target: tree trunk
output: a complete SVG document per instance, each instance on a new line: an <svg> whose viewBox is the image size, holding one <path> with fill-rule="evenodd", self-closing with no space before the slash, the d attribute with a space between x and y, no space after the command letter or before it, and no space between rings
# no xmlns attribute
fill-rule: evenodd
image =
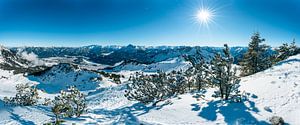
<svg viewBox="0 0 300 125"><path fill-rule="evenodd" d="M225 100L229 100L227 99L229 98L227 94L226 93Z"/></svg>
<svg viewBox="0 0 300 125"><path fill-rule="evenodd" d="M154 107L156 107L157 103L161 102L163 100L157 100L159 101L155 101L152 105Z"/></svg>
<svg viewBox="0 0 300 125"><path fill-rule="evenodd" d="M220 95L222 99L224 98L224 94L221 82L219 86L220 91Z"/></svg>
<svg viewBox="0 0 300 125"><path fill-rule="evenodd" d="M191 83L189 79L188 81L188 89L190 92L191 88Z"/></svg>
<svg viewBox="0 0 300 125"><path fill-rule="evenodd" d="M198 85L198 91L200 91L201 87L201 82L199 82Z"/></svg>
<svg viewBox="0 0 300 125"><path fill-rule="evenodd" d="M59 124L59 119L58 115L55 115L55 125L59 125L60 123Z"/></svg>

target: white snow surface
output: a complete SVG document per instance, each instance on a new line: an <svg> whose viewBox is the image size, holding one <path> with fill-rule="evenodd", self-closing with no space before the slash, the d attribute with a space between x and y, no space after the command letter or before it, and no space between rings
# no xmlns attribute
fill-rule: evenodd
<svg viewBox="0 0 300 125"><path fill-rule="evenodd" d="M117 65L119 66L114 69L116 71L136 71L151 72L155 72L160 71L169 72L173 70L175 70L177 71L186 69L191 66L190 63L184 60L183 57L177 57L175 58L171 58L165 61L160 62L156 63L148 64L136 64L130 63L123 65Z"/></svg>
<svg viewBox="0 0 300 125"><path fill-rule="evenodd" d="M268 119L273 116L281 116L288 123L292 125L300 125L300 120L297 114L300 114L300 55L296 55L286 60L281 62L267 70L253 75L242 78L240 90L248 94L248 99L241 103L227 103L211 97L214 89L209 89L203 98L199 98L196 93L189 93L158 103L158 107L152 107L148 105L144 105L133 101L129 101L123 96L125 88L125 84L116 84L105 77L100 84L100 86L90 91L87 97L88 111L79 118L68 118L64 124L68 125L74 123L78 124L97 125L123 124L130 125L148 124L161 125L197 125L201 124L205 125L224 124L269 124ZM50 121L53 116L49 107L40 106L22 107L17 107L7 106L0 102L0 124L14 125L25 124L23 125L40 124ZM14 86L19 83L24 83L29 82L33 84L42 84L39 82L31 81L22 75L15 75L8 71L0 70L0 97L11 96L15 94ZM126 79L133 71L122 70L119 74L126 75L122 81L126 81ZM178 61L170 60L160 63L169 65ZM41 92L43 97L50 97L56 94L48 94Z"/></svg>
<svg viewBox="0 0 300 125"><path fill-rule="evenodd" d="M102 77L98 74L87 70L81 69L78 67L77 69L74 65L68 64L59 64L61 65L56 65L49 70L47 71L43 74L39 76L29 76L28 78L33 81L40 83L36 86L40 89L44 90L49 93L57 93L61 90L66 89L70 86L76 86L79 90L83 91L87 91L96 89L99 85L100 81L98 80Z"/></svg>

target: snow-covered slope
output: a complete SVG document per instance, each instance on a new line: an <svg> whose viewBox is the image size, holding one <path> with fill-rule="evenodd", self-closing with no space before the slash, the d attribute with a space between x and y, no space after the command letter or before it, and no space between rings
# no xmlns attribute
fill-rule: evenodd
<svg viewBox="0 0 300 125"><path fill-rule="evenodd" d="M297 116L300 112L300 55L296 55L291 57L286 60L279 63L275 66L270 69L242 79L242 84L241 89L254 94L256 98L252 99L257 107L259 107L260 112L257 118L263 118L267 116L275 115L282 116L288 123L293 124L300 124L300 120Z"/></svg>
<svg viewBox="0 0 300 125"><path fill-rule="evenodd" d="M9 96L10 96L14 95L16 91L15 89L15 85L18 84L25 83L38 84L35 82L33 82L29 80L29 79L25 77L21 74L14 74L13 71L8 71L0 69L0 97Z"/></svg>
<svg viewBox="0 0 300 125"><path fill-rule="evenodd" d="M287 123L294 125L300 124L300 121L297 116L300 112L300 89L299 85L300 81L300 55L297 55L279 63L266 71L242 78L241 87L241 91L248 94L248 99L241 103L224 103L217 99L212 98L211 95L214 89L209 89L204 99L198 98L196 94L187 94L181 95L177 98L174 98L161 103L159 103L159 107L150 107L137 103L127 101L125 97L119 95L123 94L121 86L109 88L107 93L103 90L100 95L105 95L105 99L100 96L90 98L93 111L86 115L92 116L81 123L88 123L86 120L96 124L137 124L141 123L146 124L170 124L168 125L204 124L270 124L268 120L273 116L282 116Z"/></svg>
<svg viewBox="0 0 300 125"><path fill-rule="evenodd" d="M87 113L76 119L66 119L65 124L101 124L105 125L112 124L123 124L136 125L141 124L192 125L204 124L206 125L223 124L269 124L268 119L274 115L283 117L286 122L292 125L296 125L300 124L298 116L300 112L300 55L296 55L285 60L265 71L249 76L242 78L240 90L245 93L249 98L242 103L225 103L217 99L210 97L214 89L209 89L204 98L200 98L196 93L189 93L158 103L158 107L153 107L141 104L133 101L129 101L123 96L125 88L125 84L115 84L109 79L103 78L102 82L95 83L89 80L92 77L96 79L97 75L73 66L64 64L56 66L37 76L29 79L21 75L15 75L7 71L0 72L0 84L6 88L0 88L0 97L13 95L14 91L14 84L22 82L32 82L48 92L46 89L54 90L57 87L61 87L66 82L73 82L80 84L82 80L86 80L86 85L93 85L100 84L100 87L91 88L87 97L88 109ZM0 124L41 124L50 120L53 115L48 107L39 106L27 107L13 107L5 106L0 101ZM154 64L162 67L166 67L179 62L176 58ZM131 71L126 71L122 69L121 73L127 78ZM173 66L167 68L171 69L175 67ZM78 78L75 82L73 78ZM81 74L82 76L74 77ZM1 78L2 75L6 78ZM126 79L122 79L124 82Z"/></svg>
<svg viewBox="0 0 300 125"><path fill-rule="evenodd" d="M204 99L198 98L198 100L194 94L187 94L179 96L180 99L176 98L170 100L171 104L164 106L160 109L156 110L155 108L140 116L136 117L140 122L145 121L152 124L170 124L174 125L189 124L262 124L270 124L268 121L271 116L281 116L288 124L295 125L300 124L300 121L298 115L300 112L300 55L297 55L279 63L266 71L258 73L248 77L242 78L241 86L240 88L242 92L247 93L249 99L242 103L224 103L211 97L212 91L214 90L209 90ZM147 110L142 109L142 112Z"/></svg>
<svg viewBox="0 0 300 125"><path fill-rule="evenodd" d="M55 65L47 70L37 73L29 77L30 80L35 81L39 83L37 86L39 88L46 91L48 93L57 93L61 90L63 90L70 86L75 86L80 90L82 91L93 90L97 88L101 80L101 76L97 73L87 70L82 69L78 66L73 64L67 63L61 63L57 65Z"/></svg>
<svg viewBox="0 0 300 125"><path fill-rule="evenodd" d="M134 62L130 62L128 63L124 62L117 66L113 68L113 71L119 72L122 71L137 71L150 72L154 72L161 71L168 72L174 70L176 70L177 71L186 69L192 65L186 61L185 61L183 57L177 57L175 58L171 58L165 61L160 62L156 63L146 64L142 64Z"/></svg>

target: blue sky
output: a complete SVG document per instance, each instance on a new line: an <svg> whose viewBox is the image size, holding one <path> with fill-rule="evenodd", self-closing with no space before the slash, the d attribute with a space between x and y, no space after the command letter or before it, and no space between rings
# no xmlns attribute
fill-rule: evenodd
<svg viewBox="0 0 300 125"><path fill-rule="evenodd" d="M267 39L266 43L273 46L277 46L284 42L291 42L294 37L297 42L300 38L300 0L0 0L0 44L7 46L81 46L94 44L101 45L125 45L129 44L153 46L162 45L189 45L212 46L222 46L225 42L232 46L246 46L248 43L253 32L260 31L262 36ZM199 26L200 22L194 18L198 11L203 6L206 8L212 8L215 12L215 16L212 17L213 22L208 24L208 27Z"/></svg>

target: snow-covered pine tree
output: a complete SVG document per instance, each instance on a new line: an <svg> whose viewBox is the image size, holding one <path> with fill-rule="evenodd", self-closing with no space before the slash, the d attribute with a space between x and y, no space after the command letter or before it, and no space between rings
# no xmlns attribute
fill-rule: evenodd
<svg viewBox="0 0 300 125"><path fill-rule="evenodd" d="M129 82L127 85L127 89L125 92L125 98L126 96L128 100L133 100L138 101L145 104L152 103L153 106L156 106L157 103L166 99L174 94L169 88L169 84L167 78L167 74L162 72L158 72L157 74L147 75L145 75L142 73L137 72L129 78Z"/></svg>
<svg viewBox="0 0 300 125"><path fill-rule="evenodd" d="M208 72L208 65L205 60L203 54L202 56L200 47L196 47L196 51L195 55L192 55L186 56L186 60L189 61L192 65L192 67L186 71L186 75L189 76L191 76L192 73L192 77L194 84L194 85L198 91L199 91L208 84L207 78L209 73Z"/></svg>
<svg viewBox="0 0 300 125"><path fill-rule="evenodd" d="M224 51L224 57L221 56L221 54L216 54L214 58L212 59L211 64L211 76L210 81L218 87L218 91L215 91L214 97L219 97L225 100L231 99L235 99L235 97L240 96L239 93L240 91L238 90L239 86L240 79L236 76L236 68L232 68L233 62L234 61L233 58L230 53L229 48L227 44L226 45L225 43L223 53Z"/></svg>
<svg viewBox="0 0 300 125"><path fill-rule="evenodd" d="M289 53L290 51L289 55L292 56L298 54L297 51L297 49L299 49L296 45L296 41L294 38L293 40L289 47Z"/></svg>
<svg viewBox="0 0 300 125"><path fill-rule="evenodd" d="M215 86L219 88L219 91L216 91L215 94L216 98L217 96L223 98L224 98L223 86L224 82L222 78L223 78L224 70L225 70L224 63L223 58L222 60L221 54L217 53L216 53L214 57L211 61L211 65L210 69L211 67L210 74L211 74L209 80L210 78L211 83Z"/></svg>
<svg viewBox="0 0 300 125"><path fill-rule="evenodd" d="M168 74L167 79L169 83L168 86L169 91L171 91L171 93L178 94L182 94L186 92L186 89L188 85L187 78L184 74L183 71L172 71L172 72Z"/></svg>
<svg viewBox="0 0 300 125"><path fill-rule="evenodd" d="M248 50L244 55L242 61L240 62L241 68L241 75L244 76L250 75L264 70L268 68L272 65L272 60L271 62L270 57L267 53L267 49L270 47L261 43L265 41L265 39L261 38L259 33L257 32L251 37L251 41L248 46Z"/></svg>
<svg viewBox="0 0 300 125"><path fill-rule="evenodd" d="M208 85L209 83L207 79L207 78L209 75L208 67L209 67L207 63L204 60L204 58L201 58L201 61L193 67L196 69L194 70L195 78L195 83L197 87L198 92L199 91Z"/></svg>
<svg viewBox="0 0 300 125"><path fill-rule="evenodd" d="M237 69L238 68L232 68L234 60L230 53L230 50L227 44L225 44L224 47L225 47L223 51L224 52L224 56L223 60L225 61L225 66L226 72L224 76L225 78L224 82L225 81L224 85L225 89L224 88L225 96L225 100L228 100L230 98L235 98L235 96L239 96L241 94L239 94L240 92L238 88L239 88L240 78L236 75Z"/></svg>
<svg viewBox="0 0 300 125"><path fill-rule="evenodd" d="M284 45L279 46L276 50L278 54L276 61L277 61L277 62L288 58L290 53L289 50L289 45L286 43L282 44Z"/></svg>
<svg viewBox="0 0 300 125"><path fill-rule="evenodd" d="M297 53L297 48L298 48L295 43L295 38L292 43L289 45L286 43L285 43L277 48L276 50L278 55L277 54L276 61L277 62L287 59L290 55L291 56L296 55Z"/></svg>
<svg viewBox="0 0 300 125"><path fill-rule="evenodd" d="M295 55L300 54L300 48L296 45L296 41L294 38L293 41L290 46L291 52L292 50L292 55Z"/></svg>
<svg viewBox="0 0 300 125"><path fill-rule="evenodd" d="M184 77L185 75L187 82L186 80L187 84L186 82L187 85L188 91L191 91L194 84L195 79L194 78L194 67L189 67L184 73Z"/></svg>

